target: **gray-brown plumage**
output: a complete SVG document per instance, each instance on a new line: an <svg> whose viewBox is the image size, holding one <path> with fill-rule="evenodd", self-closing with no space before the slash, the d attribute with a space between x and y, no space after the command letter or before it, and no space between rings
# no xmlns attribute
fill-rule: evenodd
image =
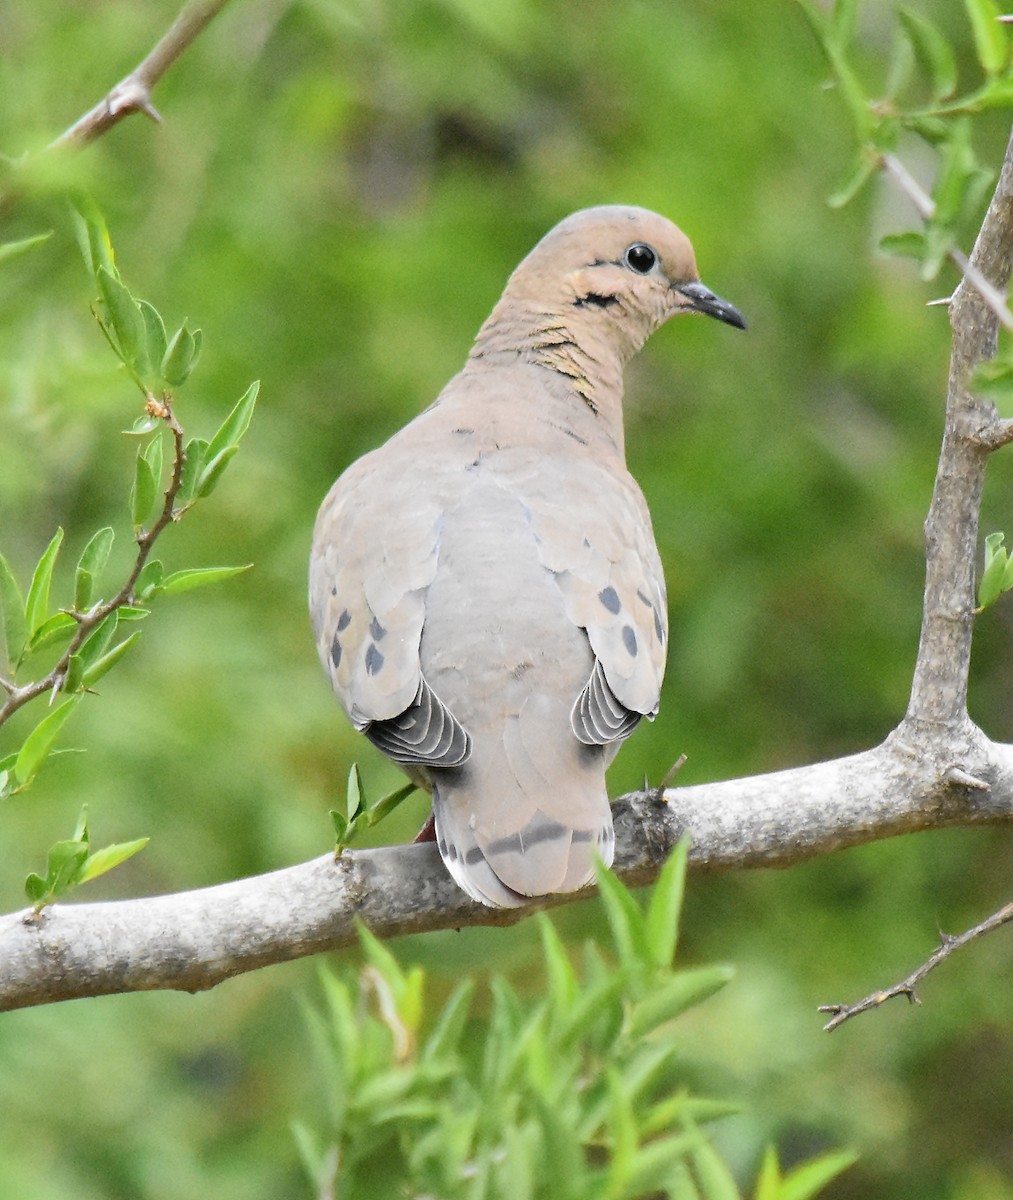
<svg viewBox="0 0 1013 1200"><path fill-rule="evenodd" d="M611 863L614 841L604 770L641 718L657 713L667 636L665 585L646 504L624 461L622 368L655 328L677 313L699 311L744 328L740 313L700 284L690 242L671 222L642 208L610 206L580 211L557 225L517 267L463 366L429 409L341 475L319 510L311 558L310 604L321 660L352 723L432 793L438 847L452 876L472 897L491 906L514 906L544 894L577 890L592 880L595 853Z"/></svg>

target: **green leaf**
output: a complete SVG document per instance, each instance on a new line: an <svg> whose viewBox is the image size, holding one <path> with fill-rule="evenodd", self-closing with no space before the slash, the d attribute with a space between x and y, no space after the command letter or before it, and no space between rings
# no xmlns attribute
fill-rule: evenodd
<svg viewBox="0 0 1013 1200"><path fill-rule="evenodd" d="M250 424L259 392L260 380L253 382L228 415L207 447L206 458L209 463L215 460L224 450L238 445Z"/></svg>
<svg viewBox="0 0 1013 1200"><path fill-rule="evenodd" d="M25 878L24 889L27 897L30 902L34 904L39 904L43 903L48 891L46 883L37 873L32 872Z"/></svg>
<svg viewBox="0 0 1013 1200"><path fill-rule="evenodd" d="M55 843L48 851L46 883L48 896L51 900L67 891L79 882L81 871L88 854L88 844L86 840L73 839Z"/></svg>
<svg viewBox="0 0 1013 1200"><path fill-rule="evenodd" d="M344 814L340 813L336 810L329 810L329 814L331 818L334 830L336 846L340 849L348 844L348 821Z"/></svg>
<svg viewBox="0 0 1013 1200"><path fill-rule="evenodd" d="M156 484L156 491L161 482L163 466L163 438L160 429L144 448L143 455L149 465Z"/></svg>
<svg viewBox="0 0 1013 1200"><path fill-rule="evenodd" d="M1002 545L1004 534L1000 532L989 534L985 541L985 566L979 583L978 596L978 607L983 611L997 600L1002 591L1002 587L1008 564L1008 553Z"/></svg>
<svg viewBox="0 0 1013 1200"><path fill-rule="evenodd" d="M123 361L141 371L146 370L145 351L145 324L140 311L130 292L115 274L102 265L96 273L100 294L104 303L109 323L114 333Z"/></svg>
<svg viewBox="0 0 1013 1200"><path fill-rule="evenodd" d="M1007 561L1006 568L1001 583L1001 592L1004 593L1013 589L1013 556L1010 556Z"/></svg>
<svg viewBox="0 0 1013 1200"><path fill-rule="evenodd" d="M1009 60L1009 46L1005 28L999 21L1000 10L993 0L965 0L965 6L973 32L976 50L980 64L987 75L994 75L1003 70Z"/></svg>
<svg viewBox="0 0 1013 1200"><path fill-rule="evenodd" d="M725 966L715 965L679 972L664 982L653 986L642 1000L631 1010L629 1022L629 1033L632 1038L638 1038L652 1031L662 1024L675 1019L691 1007L702 1002L728 983L734 977L734 969Z"/></svg>
<svg viewBox="0 0 1013 1200"><path fill-rule="evenodd" d="M446 1056L456 1053L465 1029L475 988L474 980L466 978L460 982L444 1005L436 1022L425 1043L420 1055L420 1061L436 1061Z"/></svg>
<svg viewBox="0 0 1013 1200"><path fill-rule="evenodd" d="M357 763L353 763L349 772L346 789L346 817L349 823L354 823L355 819L364 808L363 797L363 787L360 769Z"/></svg>
<svg viewBox="0 0 1013 1200"><path fill-rule="evenodd" d="M728 1168L707 1140L702 1138L690 1151L690 1158L694 1175L702 1197L706 1200L740 1200L740 1194ZM690 1126L694 1131L696 1126Z"/></svg>
<svg viewBox="0 0 1013 1200"><path fill-rule="evenodd" d="M666 862L651 893L646 915L646 935L655 965L663 968L671 965L675 957L678 929L685 883L686 867L689 845L688 837L684 835Z"/></svg>
<svg viewBox="0 0 1013 1200"><path fill-rule="evenodd" d="M197 498L205 498L211 494L219 481L225 469L238 450L237 446L233 445L225 448L213 458L210 458L196 482L195 490Z"/></svg>
<svg viewBox="0 0 1013 1200"><path fill-rule="evenodd" d="M177 503L183 504L192 499L196 491L197 483L206 460L208 445L207 440L195 438L190 440L185 446L184 459L181 475L180 487L177 494Z"/></svg>
<svg viewBox="0 0 1013 1200"><path fill-rule="evenodd" d="M377 825L389 815L409 796L418 790L418 785L412 782L408 782L380 799L370 806L367 815L367 825L370 829Z"/></svg>
<svg viewBox="0 0 1013 1200"><path fill-rule="evenodd" d="M20 660L24 652L28 634L26 623L25 606L20 589L8 563L4 557L0 554L0 624L3 628L7 663L13 668Z"/></svg>
<svg viewBox="0 0 1013 1200"><path fill-rule="evenodd" d="M801 1164L788 1173L783 1180L780 1191L776 1195L776 1200L810 1200L817 1195L831 1182L857 1161L858 1155L849 1150L840 1150L826 1153ZM756 1200L764 1200L758 1195Z"/></svg>
<svg viewBox="0 0 1013 1200"><path fill-rule="evenodd" d="M150 559L142 569L135 584L134 590L137 597L143 600L153 597L159 590L163 581L164 570L162 562L156 559Z"/></svg>
<svg viewBox="0 0 1013 1200"><path fill-rule="evenodd" d="M854 36L860 2L860 0L836 0L830 16L831 28L838 44L845 47Z"/></svg>
<svg viewBox="0 0 1013 1200"><path fill-rule="evenodd" d="M957 81L956 63L953 52L947 40L929 20L912 9L900 8L898 14L904 29L910 39L917 58L929 75L933 97L938 101L950 96L956 91Z"/></svg>
<svg viewBox="0 0 1013 1200"><path fill-rule="evenodd" d="M548 981L548 990L553 1009L560 1013L570 1012L579 994L579 987L576 975L572 967L565 947L549 918L543 913L538 913L537 917Z"/></svg>
<svg viewBox="0 0 1013 1200"><path fill-rule="evenodd" d="M76 237L88 270L93 276L97 276L98 270L103 267L115 275L114 253L107 227L104 218L98 208L90 198L80 195L73 205L71 215Z"/></svg>
<svg viewBox="0 0 1013 1200"><path fill-rule="evenodd" d="M160 375L171 387L181 386L189 376L196 362L198 346L185 321L169 343L160 365Z"/></svg>
<svg viewBox="0 0 1013 1200"><path fill-rule="evenodd" d="M92 602L95 578L105 569L114 540L114 530L107 526L97 531L83 549L77 565L75 579L75 609L80 612L87 611Z"/></svg>
<svg viewBox="0 0 1013 1200"><path fill-rule="evenodd" d="M40 559L33 574L25 607L26 624L29 636L33 635L49 616L49 601L52 576L57 555L64 536L63 528L58 528L47 548Z"/></svg>
<svg viewBox="0 0 1013 1200"><path fill-rule="evenodd" d="M144 349L148 370L159 370L167 350L167 335L162 317L154 306L144 300L139 300L137 304L142 318L144 333Z"/></svg>
<svg viewBox="0 0 1013 1200"><path fill-rule="evenodd" d="M21 255L34 247L43 243L51 237L53 230L48 232L12 242L0 243L0 263L8 261Z"/></svg>
<svg viewBox="0 0 1013 1200"><path fill-rule="evenodd" d="M835 209L844 207L854 198L866 183L878 169L878 158L874 156L866 149L862 148L858 159L851 169L846 177L829 197L827 202L830 207Z"/></svg>
<svg viewBox="0 0 1013 1200"><path fill-rule="evenodd" d="M13 768L13 774L20 788L28 787L48 755L53 742L79 701L79 696L66 701L46 716L31 732L19 750Z"/></svg>
<svg viewBox="0 0 1013 1200"><path fill-rule="evenodd" d="M974 372L971 385L974 392L998 401L1013 395L1013 363L1007 358L998 358L978 363Z"/></svg>
<svg viewBox="0 0 1013 1200"><path fill-rule="evenodd" d="M628 969L640 969L653 964L653 958L647 941L644 916L629 890L621 883L616 875L599 863L596 870L599 893L605 910L621 965Z"/></svg>
<svg viewBox="0 0 1013 1200"><path fill-rule="evenodd" d="M77 628L77 623L71 615L61 612L50 617L40 625L29 641L28 648L29 652L34 652L46 646L62 640L69 640Z"/></svg>
<svg viewBox="0 0 1013 1200"><path fill-rule="evenodd" d="M231 578L252 568L253 564L249 563L241 566L186 569L174 573L166 577L160 585L159 591L165 594L179 593L210 585Z"/></svg>
<svg viewBox="0 0 1013 1200"><path fill-rule="evenodd" d="M139 448L136 459L134 481L131 489L130 498L131 514L134 527L139 528L143 526L151 513L156 498L157 483L151 466L143 450Z"/></svg>
<svg viewBox="0 0 1013 1200"><path fill-rule="evenodd" d="M136 631L119 643L111 650L96 660L91 666L84 670L81 681L82 687L89 688L110 670L125 654L140 636L140 631Z"/></svg>
<svg viewBox="0 0 1013 1200"><path fill-rule="evenodd" d="M151 839L144 837L127 842L110 845L88 856L84 863L78 879L78 883L84 883L107 872L136 854L146 846Z"/></svg>
<svg viewBox="0 0 1013 1200"><path fill-rule="evenodd" d="M914 231L888 235L881 238L879 247L882 252L891 255L909 257L919 260L923 259L926 253L926 240L924 234Z"/></svg>

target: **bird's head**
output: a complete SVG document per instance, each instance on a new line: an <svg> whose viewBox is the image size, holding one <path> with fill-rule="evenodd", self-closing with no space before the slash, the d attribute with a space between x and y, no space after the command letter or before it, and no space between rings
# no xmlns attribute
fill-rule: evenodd
<svg viewBox="0 0 1013 1200"><path fill-rule="evenodd" d="M637 350L652 332L671 317L681 313L702 313L744 330L746 321L735 307L712 292L700 280L691 242L670 220L648 210L631 206L603 206L577 211L554 227L521 262L508 282L503 299L539 305L551 313L566 316L568 327L589 326L610 338L624 359Z"/></svg>

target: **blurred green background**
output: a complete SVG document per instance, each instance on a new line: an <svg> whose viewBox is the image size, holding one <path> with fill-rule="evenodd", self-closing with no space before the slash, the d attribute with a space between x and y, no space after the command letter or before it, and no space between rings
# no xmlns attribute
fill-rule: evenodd
<svg viewBox="0 0 1013 1200"><path fill-rule="evenodd" d="M151 835L149 848L81 899L188 889L301 861L324 851L350 762L358 758L374 793L400 778L341 718L317 663L304 603L308 542L317 505L337 472L424 407L459 366L511 268L568 211L604 201L643 204L673 217L694 239L703 280L748 315L746 336L705 321L674 321L628 371L627 452L651 506L669 583L672 647L660 718L628 743L610 776L614 794L659 778L681 752L690 756L680 781L705 781L817 760L875 744L903 714L917 641L923 570L921 537L941 431L948 348L946 309L924 307L956 280L921 284L912 265L878 254L878 236L914 225L907 205L880 182L842 212L825 203L852 161L851 132L807 24L789 0L235 0L156 89L163 127L134 116L60 169L88 187L107 216L124 279L177 324L185 316L205 331L204 359L176 405L187 433L208 436L253 377L263 379L260 408L239 455L214 497L159 544L167 568L253 561L255 570L217 589L161 601L138 647L75 716L63 743L88 750L50 763L30 791L0 806L1 908L22 906L22 882L87 801L97 844ZM873 845L787 871L691 880L683 961L736 963L737 981L682 1024L688 1082L745 1105L715 1136L743 1182L754 1177L764 1143L776 1139L786 1161L851 1143L863 1158L825 1194L838 1200L1003 1200L1013 1196L1013 1031L1007 934L975 946L927 981L920 1010L898 1003L826 1036L815 1008L896 980L929 954L939 926L956 933L1008 899L1009 854L1003 833L952 831ZM297 1001L315 995L315 963L294 963L238 979L204 996L139 995L87 1001L0 1017L0 1192L24 1200L308 1196L288 1122L313 1117L320 1084ZM130 426L139 403L93 325L89 280L58 205L40 193L4 222L4 240L56 229L47 245L0 269L0 547L24 581L58 523L68 530L60 586L92 530L109 522L119 530L110 583L129 560ZM175 0L0 0L0 150L14 157L53 138L131 69L173 19ZM463 970L522 970L534 951L533 929L420 937L397 950L431 970L434 997ZM971 713L994 738L1013 740L1013 605L1004 602L978 623ZM870 87L882 77L895 22L892 5L866 2L859 29ZM1007 450L991 467L983 528L1011 528L1013 457ZM968 83L977 70L961 4L914 0L952 36ZM979 154L998 167L1011 114L996 112L978 124ZM579 939L600 925L593 902L560 913L562 930ZM419 798L380 831L388 841L410 837L426 810ZM910 169L930 183L932 159L916 143L900 147Z"/></svg>

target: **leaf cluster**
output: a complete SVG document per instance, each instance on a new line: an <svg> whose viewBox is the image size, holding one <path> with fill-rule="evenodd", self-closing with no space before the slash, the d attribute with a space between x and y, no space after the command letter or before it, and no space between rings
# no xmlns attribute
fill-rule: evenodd
<svg viewBox="0 0 1013 1200"><path fill-rule="evenodd" d="M421 1195L460 1198L619 1200L649 1195L684 1200L732 1200L740 1195L733 1178L700 1126L735 1111L724 1103L690 1095L681 1073L678 1019L726 985L732 973L720 966L676 970L673 966L687 852L683 842L667 864L644 907L604 868L598 880L611 931L612 959L588 942L578 968L546 915L539 916L545 982L535 1003L500 975L489 980L488 1006L477 1004L473 979L462 981L436 1015L426 1020L422 968L405 968L365 928L359 932L366 965L357 975L323 975L326 1010L308 1013L320 1060L326 1067L330 1129L320 1137L297 1125L299 1148L320 1193L339 1197ZM852 1154L829 1154L782 1175L772 1150L763 1165L755 1200L807 1200L850 1164Z"/></svg>

